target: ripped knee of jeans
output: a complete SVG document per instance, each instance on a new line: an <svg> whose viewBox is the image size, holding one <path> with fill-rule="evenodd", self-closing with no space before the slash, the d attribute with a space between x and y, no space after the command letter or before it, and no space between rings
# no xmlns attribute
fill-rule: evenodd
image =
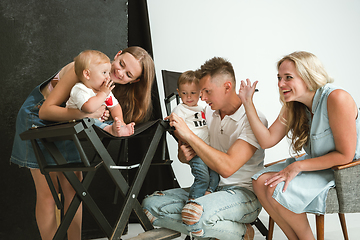
<svg viewBox="0 0 360 240"><path fill-rule="evenodd" d="M204 231L201 229L199 230L190 232L190 236L195 236L200 237L204 235Z"/></svg>
<svg viewBox="0 0 360 240"><path fill-rule="evenodd" d="M163 196L166 195L162 192L160 191L155 191L151 196Z"/></svg>
<svg viewBox="0 0 360 240"><path fill-rule="evenodd" d="M150 195L147 195L146 198L148 197L155 196L162 196L166 195L162 192L160 191L156 191Z"/></svg>
<svg viewBox="0 0 360 240"><path fill-rule="evenodd" d="M192 225L198 222L202 216L203 210L202 206L194 202L191 201L185 205L182 210L182 219L185 225Z"/></svg>
<svg viewBox="0 0 360 240"><path fill-rule="evenodd" d="M148 218L152 224L153 224L153 223L157 218L151 214L151 212L146 209L143 209L143 210Z"/></svg>

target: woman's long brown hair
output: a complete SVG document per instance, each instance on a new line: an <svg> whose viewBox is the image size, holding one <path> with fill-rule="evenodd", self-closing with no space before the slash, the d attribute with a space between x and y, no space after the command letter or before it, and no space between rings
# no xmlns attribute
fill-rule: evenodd
<svg viewBox="0 0 360 240"><path fill-rule="evenodd" d="M114 95L118 100L122 108L124 121L126 123L134 122L137 123L142 122L149 119L152 110L151 93L152 84L153 84L155 76L154 67L154 63L150 55L144 49L140 47L135 46L124 49L121 54L128 53L134 56L140 63L142 67L142 73L140 77L139 76L140 81L131 84L127 84L123 85L117 84L113 91Z"/></svg>

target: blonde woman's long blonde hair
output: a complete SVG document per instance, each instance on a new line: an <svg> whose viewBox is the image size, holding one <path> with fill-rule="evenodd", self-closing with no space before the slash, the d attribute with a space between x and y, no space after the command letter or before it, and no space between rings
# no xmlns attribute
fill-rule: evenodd
<svg viewBox="0 0 360 240"><path fill-rule="evenodd" d="M134 56L140 63L142 67L142 73L140 77L139 76L140 81L130 84L121 85L117 85L113 90L114 95L118 100L122 108L124 121L126 123L134 122L137 123L142 122L149 119L152 109L151 94L151 90L154 80L155 76L154 67L154 63L151 57L146 50L140 47L134 46L133 47L129 47L123 50L121 54L128 53Z"/></svg>
<svg viewBox="0 0 360 240"><path fill-rule="evenodd" d="M280 100L283 105L280 116L284 116L285 118L280 119L287 127L287 136L291 141L291 147L296 153L300 152L305 144L307 143L310 132L310 126L306 111L307 107L303 104L295 101L289 102L285 102L283 95L280 92ZM315 91L326 84L334 81L330 78L319 59L314 54L303 51L298 51L285 56L277 64L277 69L279 70L280 65L286 60L292 61L295 65L297 72L307 86L310 91Z"/></svg>

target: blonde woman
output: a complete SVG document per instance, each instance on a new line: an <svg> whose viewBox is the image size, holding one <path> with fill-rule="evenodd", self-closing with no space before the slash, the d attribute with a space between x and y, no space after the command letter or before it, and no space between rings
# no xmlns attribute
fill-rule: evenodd
<svg viewBox="0 0 360 240"><path fill-rule="evenodd" d="M252 98L257 82L251 83L249 79L241 82L240 95L252 129L259 143L263 149L270 148L275 145L286 136L290 138L292 149L297 153L304 149L306 153L304 157L287 159L284 163L277 164L263 170L253 176L253 185L255 193L262 205L283 231L289 239L315 239L306 217L307 212L323 214L325 210L325 202L328 190L335 185L333 173L330 167L347 163L360 157L360 146L358 140L359 136L360 122L358 115L358 108L349 93L331 84L332 80L328 75L321 63L315 55L307 52L294 52L282 58L277 64L278 72L278 83L280 98L283 106L278 117L268 129L261 124L257 117Z"/></svg>

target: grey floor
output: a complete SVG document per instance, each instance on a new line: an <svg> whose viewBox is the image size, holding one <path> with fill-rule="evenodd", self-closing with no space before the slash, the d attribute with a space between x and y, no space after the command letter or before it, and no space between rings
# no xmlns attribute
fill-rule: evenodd
<svg viewBox="0 0 360 240"><path fill-rule="evenodd" d="M339 220L337 214L326 214L325 217L325 240L339 240L344 239L342 233ZM353 240L360 239L360 213L355 213L351 214L345 214L347 226L348 231L349 239ZM143 231L139 224L129 224L128 234L122 236L122 240L129 239L137 235ZM275 225L273 240L286 240L286 237L279 228ZM268 225L268 214L264 211L262 211L259 216L259 217L266 227ZM308 218L314 233L315 233L315 216L312 214L308 214ZM265 239L255 227L255 236L254 240L263 240ZM178 240L182 240L186 237L184 236L175 239ZM98 240L104 240L107 238L97 239Z"/></svg>

